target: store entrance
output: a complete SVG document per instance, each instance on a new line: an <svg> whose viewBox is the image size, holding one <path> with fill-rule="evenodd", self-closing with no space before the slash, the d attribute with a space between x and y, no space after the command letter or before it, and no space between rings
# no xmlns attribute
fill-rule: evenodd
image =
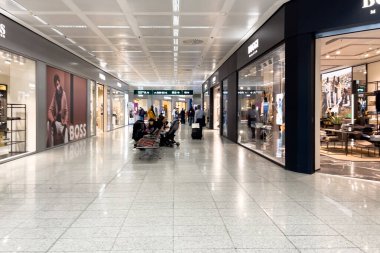
<svg viewBox="0 0 380 253"><path fill-rule="evenodd" d="M336 174L367 179L380 180L380 146L378 113L380 110L380 29L362 32L339 35L318 39L316 45L318 58L316 73L316 118L321 118L316 127L316 159L323 173Z"/></svg>

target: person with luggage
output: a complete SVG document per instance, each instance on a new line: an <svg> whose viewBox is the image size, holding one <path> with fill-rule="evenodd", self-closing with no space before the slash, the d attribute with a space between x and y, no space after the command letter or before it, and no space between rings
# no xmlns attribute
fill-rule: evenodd
<svg viewBox="0 0 380 253"><path fill-rule="evenodd" d="M192 133L191 135L193 139L202 139L202 129L205 124L204 117L204 113L199 104L197 107L197 109L195 112L195 122L196 123L192 124Z"/></svg>

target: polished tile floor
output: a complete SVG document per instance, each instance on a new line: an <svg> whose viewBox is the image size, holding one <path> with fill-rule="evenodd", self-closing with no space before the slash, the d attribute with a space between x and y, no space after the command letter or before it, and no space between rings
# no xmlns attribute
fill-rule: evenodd
<svg viewBox="0 0 380 253"><path fill-rule="evenodd" d="M117 130L113 132L0 165L0 252L215 252L219 253L274 252L380 252L380 183L322 174L305 175L289 172L232 143L220 138L215 131L205 131L203 140L191 140L189 130L186 126L179 134L180 148L162 148L159 154L161 159L142 157L140 151L134 150L130 138L129 128Z"/></svg>

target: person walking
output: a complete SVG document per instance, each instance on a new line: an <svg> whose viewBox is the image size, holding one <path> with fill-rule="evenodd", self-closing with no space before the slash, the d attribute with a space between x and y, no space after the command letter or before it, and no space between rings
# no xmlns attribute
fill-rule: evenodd
<svg viewBox="0 0 380 253"><path fill-rule="evenodd" d="M181 124L185 124L185 114L186 114L184 109L182 108L180 113L181 123Z"/></svg>
<svg viewBox="0 0 380 253"><path fill-rule="evenodd" d="M191 126L194 121L195 112L192 106L191 106L188 112L188 118L189 126Z"/></svg>

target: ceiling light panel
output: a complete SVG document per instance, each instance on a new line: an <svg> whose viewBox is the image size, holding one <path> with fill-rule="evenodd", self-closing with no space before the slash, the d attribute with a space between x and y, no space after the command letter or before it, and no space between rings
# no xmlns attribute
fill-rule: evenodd
<svg viewBox="0 0 380 253"><path fill-rule="evenodd" d="M174 12L179 12L180 10L180 0L172 0L173 13Z"/></svg>
<svg viewBox="0 0 380 253"><path fill-rule="evenodd" d="M165 12L172 11L172 0L143 0L145 1L137 0L128 0L128 4L132 12L152 12L150 13L159 12Z"/></svg>
<svg viewBox="0 0 380 253"><path fill-rule="evenodd" d="M178 37L179 35L179 30L177 29L173 29L173 35L174 37Z"/></svg>
<svg viewBox="0 0 380 253"><path fill-rule="evenodd" d="M38 16L34 15L32 16L41 23L45 25L48 25L48 23L44 20Z"/></svg>
<svg viewBox="0 0 380 253"><path fill-rule="evenodd" d="M151 14L153 15L136 15L135 17L138 25L141 26L167 26L172 27L172 16L170 15L155 15ZM163 2L161 1L159 1L155 0L155 1L159 2Z"/></svg>
<svg viewBox="0 0 380 253"><path fill-rule="evenodd" d="M173 26L179 26L179 16L175 15L174 17L173 15Z"/></svg>
<svg viewBox="0 0 380 253"><path fill-rule="evenodd" d="M100 26L97 26L98 28L103 29L127 29L131 28L129 26L121 25L104 25Z"/></svg>
<svg viewBox="0 0 380 253"><path fill-rule="evenodd" d="M13 2L16 2L29 11L36 12L63 12L70 11L66 4L63 3L63 1L51 0L42 1L34 0L35 1L29 0L14 0ZM11 3L11 0L9 0Z"/></svg>
<svg viewBox="0 0 380 253"><path fill-rule="evenodd" d="M118 1L110 1L108 0L104 1L84 0L72 0L81 10L87 13L88 12L93 12L112 13L121 13L120 7L117 2Z"/></svg>

